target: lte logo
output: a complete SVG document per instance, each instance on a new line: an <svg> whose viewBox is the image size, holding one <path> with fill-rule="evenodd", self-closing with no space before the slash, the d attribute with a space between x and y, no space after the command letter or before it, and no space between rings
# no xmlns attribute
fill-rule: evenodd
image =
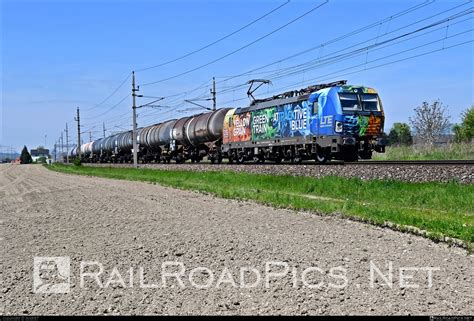
<svg viewBox="0 0 474 321"><path fill-rule="evenodd" d="M33 291L36 293L68 293L70 289L70 257L34 257L33 280Z"/></svg>
<svg viewBox="0 0 474 321"><path fill-rule="evenodd" d="M332 125L333 117L332 115L328 116L325 116L321 118L320 123L321 127L327 127Z"/></svg>

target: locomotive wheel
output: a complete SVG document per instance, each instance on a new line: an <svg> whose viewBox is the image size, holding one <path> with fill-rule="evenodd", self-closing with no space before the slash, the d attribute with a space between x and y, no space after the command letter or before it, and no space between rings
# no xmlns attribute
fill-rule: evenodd
<svg viewBox="0 0 474 321"><path fill-rule="evenodd" d="M296 156L292 158L291 161L293 164L301 164L302 162L302 158L298 156Z"/></svg>
<svg viewBox="0 0 474 321"><path fill-rule="evenodd" d="M371 159L372 157L372 152L370 149L369 151L365 151L360 153L360 158L363 159Z"/></svg>
<svg viewBox="0 0 474 321"><path fill-rule="evenodd" d="M244 155L239 155L237 158L237 163L241 164L244 163L245 159Z"/></svg>
<svg viewBox="0 0 474 321"><path fill-rule="evenodd" d="M228 157L228 162L229 164L233 164L234 160L233 157Z"/></svg>
<svg viewBox="0 0 474 321"><path fill-rule="evenodd" d="M318 148L318 151L316 155L316 160L319 164L323 164L327 162L328 161L328 157L324 150L319 150Z"/></svg>
<svg viewBox="0 0 474 321"><path fill-rule="evenodd" d="M325 164L327 162L327 158L326 156L321 154L317 154L316 157L317 162L320 164Z"/></svg>
<svg viewBox="0 0 474 321"><path fill-rule="evenodd" d="M346 162L356 162L358 161L358 157L357 153L347 153L345 154L344 155L344 159L342 159Z"/></svg>

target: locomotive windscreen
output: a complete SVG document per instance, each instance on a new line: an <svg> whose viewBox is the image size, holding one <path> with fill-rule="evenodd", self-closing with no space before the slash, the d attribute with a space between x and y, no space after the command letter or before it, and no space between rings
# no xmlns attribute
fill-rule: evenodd
<svg viewBox="0 0 474 321"><path fill-rule="evenodd" d="M380 110L379 106L378 95L376 94L362 93L364 94L348 93L339 93L340 102L342 107L343 111L378 111Z"/></svg>
<svg viewBox="0 0 474 321"><path fill-rule="evenodd" d="M362 108L366 111L379 111L378 96L377 94L361 94Z"/></svg>

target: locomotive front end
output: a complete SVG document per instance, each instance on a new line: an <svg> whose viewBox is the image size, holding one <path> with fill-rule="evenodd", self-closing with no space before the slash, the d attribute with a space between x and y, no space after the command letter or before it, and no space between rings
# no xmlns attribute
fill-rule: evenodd
<svg viewBox="0 0 474 321"><path fill-rule="evenodd" d="M337 123L335 129L342 137L343 146L342 151L344 159L354 161L359 157L362 159L371 159L373 151L380 152L385 152L385 146L387 142L383 137L384 115L382 103L378 94L374 89L368 87L356 86L341 86L338 91L338 95L342 117L342 121Z"/></svg>

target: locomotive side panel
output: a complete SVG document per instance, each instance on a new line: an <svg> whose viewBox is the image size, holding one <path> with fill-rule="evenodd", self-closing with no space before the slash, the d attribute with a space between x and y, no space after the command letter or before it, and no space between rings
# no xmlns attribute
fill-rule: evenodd
<svg viewBox="0 0 474 321"><path fill-rule="evenodd" d="M230 109L226 114L224 119L223 128L223 144L226 144L242 142L247 142L251 140L251 113L247 112L240 114L236 113L237 109Z"/></svg>
<svg viewBox="0 0 474 321"><path fill-rule="evenodd" d="M305 137L315 133L311 133L312 124L317 121L317 117L312 112L311 104L306 100L302 100L291 103L255 110L251 112L252 141L256 142L260 141L298 137Z"/></svg>

